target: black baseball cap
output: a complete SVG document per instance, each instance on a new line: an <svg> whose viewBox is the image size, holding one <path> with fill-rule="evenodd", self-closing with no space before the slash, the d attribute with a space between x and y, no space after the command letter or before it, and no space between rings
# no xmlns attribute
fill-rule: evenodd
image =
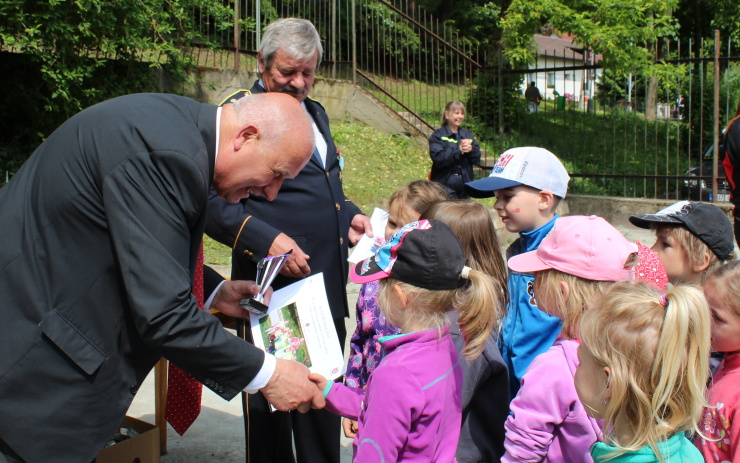
<svg viewBox="0 0 740 463"><path fill-rule="evenodd" d="M437 220L429 219L410 223L402 227L388 239L375 255L356 264L350 271L350 281L361 284L390 277L417 287L434 290L456 289L464 284L461 274L466 262L462 246L453 231L445 224Z"/></svg>
<svg viewBox="0 0 740 463"><path fill-rule="evenodd" d="M733 234L731 222L722 210L713 204L688 201L680 201L654 214L636 215L630 216L629 221L637 227L649 229L654 223L679 224L684 226L710 248L720 260L726 260L734 250Z"/></svg>

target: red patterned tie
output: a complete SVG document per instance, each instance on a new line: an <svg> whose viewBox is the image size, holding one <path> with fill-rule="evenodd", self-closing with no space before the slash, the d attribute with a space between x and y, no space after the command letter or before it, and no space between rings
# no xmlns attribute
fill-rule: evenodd
<svg viewBox="0 0 740 463"><path fill-rule="evenodd" d="M178 434L183 435L200 414L201 406L202 384L175 365L170 362L168 374L168 384L165 417ZM193 293L196 297L199 309L203 309L204 299L203 266L204 262L203 247L201 243L193 286Z"/></svg>

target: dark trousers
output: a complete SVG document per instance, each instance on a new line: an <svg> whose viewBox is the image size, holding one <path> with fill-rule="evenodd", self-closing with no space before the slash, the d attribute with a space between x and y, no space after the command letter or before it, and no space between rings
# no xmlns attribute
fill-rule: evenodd
<svg viewBox="0 0 740 463"><path fill-rule="evenodd" d="M340 447L341 417L324 410L312 410L304 414L294 411L290 412L270 411L268 403L261 393L253 394L243 393L242 399L244 414L246 446L246 463L315 463L340 463ZM340 343L343 352L346 335L345 318L333 319ZM296 455L293 454L293 443L295 443Z"/></svg>

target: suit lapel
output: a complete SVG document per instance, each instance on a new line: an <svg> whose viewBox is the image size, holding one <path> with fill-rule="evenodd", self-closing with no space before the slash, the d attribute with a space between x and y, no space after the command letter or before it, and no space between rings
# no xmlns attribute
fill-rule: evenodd
<svg viewBox="0 0 740 463"><path fill-rule="evenodd" d="M327 123L321 116L318 106L311 100L307 98L305 102L306 107L310 116L317 125L326 142L327 146L326 161L322 169L329 170L337 158L336 151L336 147L333 140ZM321 164L320 160L312 159L318 164L321 168Z"/></svg>

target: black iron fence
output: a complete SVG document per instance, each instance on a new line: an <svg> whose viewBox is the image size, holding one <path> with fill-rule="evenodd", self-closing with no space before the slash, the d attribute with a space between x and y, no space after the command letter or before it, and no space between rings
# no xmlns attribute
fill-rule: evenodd
<svg viewBox="0 0 740 463"><path fill-rule="evenodd" d="M537 62L525 69L512 69L501 59L501 54L481 49L407 0L278 0L262 3L258 0L239 0L233 5L238 21L233 28L217 33L222 50L194 50L194 60L199 64L254 70L261 29L275 19L290 16L307 18L315 24L324 40L324 60L319 70L320 77L349 80L361 85L394 111L398 112L426 136L439 125L440 114L448 100L461 100L467 105L469 126L485 150L484 166L489 166L500 153L513 146L537 145L551 150L564 161L573 178L571 192L638 197L684 198L726 200L723 181L712 168L714 126L722 126L733 116L740 91L740 57L734 56L730 42L664 43L660 49L660 59L677 66L680 71L669 83L638 75L612 76L600 66L600 57L560 36L536 37L538 48ZM543 100L533 108L524 98L526 84L534 81ZM205 32L209 32L207 19L202 21Z"/></svg>

